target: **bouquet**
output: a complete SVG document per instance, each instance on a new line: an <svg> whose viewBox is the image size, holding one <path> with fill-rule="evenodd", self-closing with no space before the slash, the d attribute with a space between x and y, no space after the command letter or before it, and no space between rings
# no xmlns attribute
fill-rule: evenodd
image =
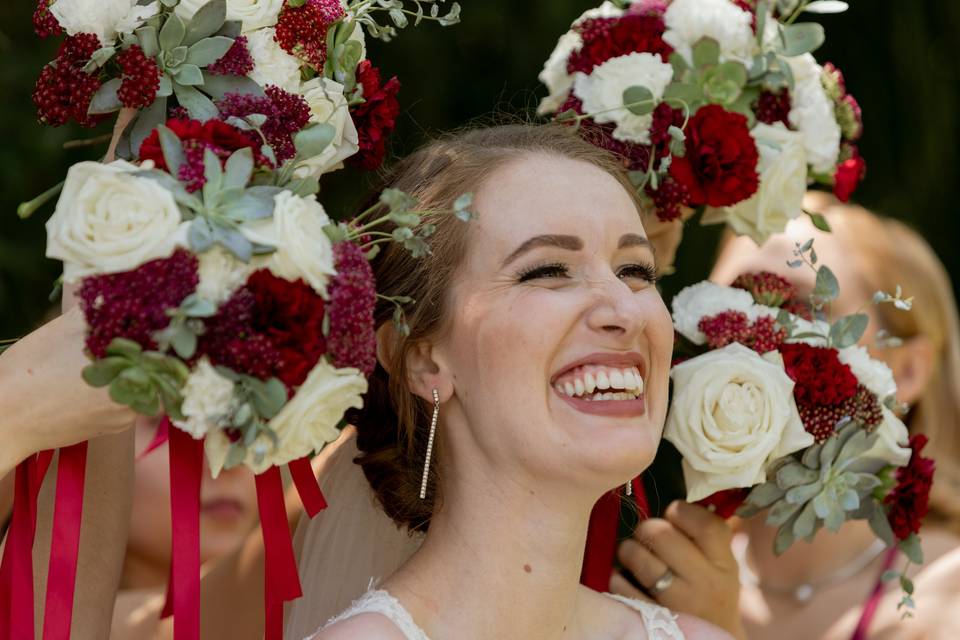
<svg viewBox="0 0 960 640"><path fill-rule="evenodd" d="M802 197L809 183L829 184L840 199L846 201L864 174L865 164L855 145L862 132L860 107L846 90L842 74L832 64L819 65L811 53L824 42L824 29L817 23L795 21L803 13L827 13L845 10L846 3L802 0L611 0L583 14L559 41L539 77L549 90L538 111L579 127L586 138L621 157L641 198L662 222L687 218L693 208L705 208L702 223L727 223L736 233L749 235L759 243L803 213ZM828 227L822 216L810 212L818 228Z"/></svg>
<svg viewBox="0 0 960 640"><path fill-rule="evenodd" d="M214 476L224 468L246 464L255 474L265 553L266 638L281 638L283 603L301 595L286 516L280 467L287 464L308 516L327 506L308 460L338 435L348 409L361 407L376 356L373 312L378 297L369 261L385 242L400 242L416 257L426 254L435 216L470 217L471 194L460 197L451 211L416 211L416 201L400 191L386 190L373 206L347 222L332 221L317 198L320 176L349 162L370 170L380 165L399 110L396 77L381 85L379 72L366 57L363 31L387 41L411 20L431 19L446 25L458 22L459 5L440 17L438 0L412 0L413 11L401 0L278 0L40 1L33 20L40 36L67 33L56 59L43 69L34 96L41 122L56 126L71 120L90 126L121 110L107 163L82 162L70 168L65 182L19 208L24 217L63 190L48 225L47 255L64 263L63 282L75 286L87 327L85 380L142 415L162 417L153 445L169 441L173 533L172 571L166 613L174 613L174 633L180 640L199 636L199 492L204 456ZM50 570L44 637L69 637L83 491L86 442L60 450L54 538L59 541ZM0 596L26 592L32 569L16 557L29 557L34 525L16 517L0 570ZM33 637L32 606L8 607L15 636ZM47 451L24 462L22 471L38 488L53 453ZM37 493L30 488L18 513L30 515ZM395 321L402 325L404 299L396 299ZM392 24L381 24L376 17L385 11Z"/></svg>
<svg viewBox="0 0 960 640"><path fill-rule="evenodd" d="M921 435L910 438L905 424L896 416L895 385L892 371L857 344L868 325L868 316L861 312L828 321L825 311L840 292L836 278L828 266L819 266L811 241L797 246L792 266L808 266L816 271L816 285L808 301L799 300L788 280L768 272L741 275L730 288L703 281L678 293L673 302L673 321L684 355L672 370L673 396L664 435L680 451L688 501L700 501L725 518L734 513L747 518L765 512L767 524L778 528L773 550L780 555L800 537L809 541L823 527L835 532L849 519L867 520L875 534L889 546L897 545L912 563L923 563L917 535L927 507L934 463L920 454L927 439ZM912 301L878 291L873 300L909 310ZM912 585L901 575L908 606Z"/></svg>

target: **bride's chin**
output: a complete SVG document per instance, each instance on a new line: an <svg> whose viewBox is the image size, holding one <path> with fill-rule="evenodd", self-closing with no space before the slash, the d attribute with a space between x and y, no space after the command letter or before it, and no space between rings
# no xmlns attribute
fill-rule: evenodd
<svg viewBox="0 0 960 640"><path fill-rule="evenodd" d="M590 425L591 428L578 429L573 464L585 470L591 477L591 484L596 484L604 490L620 485L637 476L653 462L659 444L662 426L644 418L632 419L629 425L608 424L604 425Z"/></svg>

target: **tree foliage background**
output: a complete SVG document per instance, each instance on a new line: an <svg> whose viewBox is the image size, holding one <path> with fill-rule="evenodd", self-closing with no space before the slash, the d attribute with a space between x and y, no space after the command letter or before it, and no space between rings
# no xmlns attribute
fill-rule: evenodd
<svg viewBox="0 0 960 640"><path fill-rule="evenodd" d="M953 275L960 271L960 256L955 248L958 237L957 206L960 193L960 69L955 38L960 29L960 3L949 0L852 0L850 12L820 17L827 30L827 44L816 54L820 61L832 61L844 71L849 88L864 110L865 134L860 147L868 162L868 175L856 198L870 209L906 220L927 237ZM395 156L412 150L431 133L454 128L492 113L531 114L544 90L535 79L557 38L580 13L600 0L463 0L463 23L444 29L432 23L404 31L392 44L370 41L370 57L387 75L398 75L402 83L401 100L404 111L391 146ZM18 0L5 6L6 17L0 27L0 87L0 319L0 338L20 336L34 328L52 304L47 300L60 266L44 257L44 222L52 210L50 205L25 222L16 217L16 207L61 180L71 163L100 156L105 146L63 150L67 140L92 137L109 131L109 122L92 131L71 126L54 129L38 125L30 95L41 66L54 57L57 41L40 41L32 31L30 18L35 2ZM692 226L680 251L677 273L664 281L665 295L706 275L720 228ZM326 177L321 200L333 216L348 215L366 196L368 178L347 170Z"/></svg>

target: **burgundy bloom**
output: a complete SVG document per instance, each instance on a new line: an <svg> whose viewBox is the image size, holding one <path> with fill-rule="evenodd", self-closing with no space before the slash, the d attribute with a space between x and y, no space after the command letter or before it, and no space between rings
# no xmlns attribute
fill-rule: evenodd
<svg viewBox="0 0 960 640"><path fill-rule="evenodd" d="M928 512L930 491L932 486L935 469L935 460L919 455L929 440L925 435L919 434L910 438L911 457L908 465L897 469L896 473L897 485L884 499L884 503L888 508L888 519L897 539L902 540L919 531L923 519Z"/></svg>
<svg viewBox="0 0 960 640"><path fill-rule="evenodd" d="M205 331L198 341L197 355L206 355L212 363L224 366L234 371L262 379L270 378L274 372L274 367L281 357L268 337L255 330L253 324L256 299L253 293L245 287L240 287L219 309L217 314L205 321Z"/></svg>
<svg viewBox="0 0 960 640"><path fill-rule="evenodd" d="M708 346L712 349L720 349L732 343L737 342L761 354L778 349L783 343L787 336L785 329L778 326L774 318L767 316L759 317L751 323L744 312L737 311L727 311L711 316L702 318L698 324L698 329L705 334Z"/></svg>
<svg viewBox="0 0 960 640"><path fill-rule="evenodd" d="M400 88L400 81L395 76L380 86L380 70L373 66L369 60L364 60L358 65L356 75L358 85L362 87L364 102L351 108L351 116L358 131L359 143L359 152L349 159L350 163L366 170L374 170L380 167L386 153L386 139L393 132L400 110L397 95Z"/></svg>
<svg viewBox="0 0 960 640"><path fill-rule="evenodd" d="M376 303L376 293L373 273L369 263L360 247L351 242L339 242L334 247L335 266L337 273L329 286L330 300L330 329L328 338L329 350L333 364L337 367L355 367L367 375L373 372L376 362L376 342L374 320L374 310Z"/></svg>
<svg viewBox="0 0 960 640"><path fill-rule="evenodd" d="M780 123L789 128L790 124L788 118L792 105L789 89L784 88L776 92L765 89L758 96L752 107L758 121L770 125Z"/></svg>
<svg viewBox="0 0 960 640"><path fill-rule="evenodd" d="M785 370L788 376L795 382L794 395L798 403L818 405L836 405L854 396L859 382L847 364L840 362L837 349L813 346L803 343L782 344L779 350L783 356Z"/></svg>
<svg viewBox="0 0 960 640"><path fill-rule="evenodd" d="M712 104L700 108L690 120L687 128L686 155L673 159L670 169L671 176L689 190L691 205L727 206L745 200L755 193L759 184L759 176L757 172L758 151L747 127L747 120L743 115L726 111L721 106Z"/></svg>
<svg viewBox="0 0 960 640"><path fill-rule="evenodd" d="M780 307L796 295L795 287L785 278L777 274L766 271L742 274L735 279L731 286L750 292L754 300L758 304L773 307Z"/></svg>
<svg viewBox="0 0 960 640"><path fill-rule="evenodd" d="M100 48L100 42L95 34L81 33L66 38L62 44L56 58L43 68L35 86L32 97L38 111L38 118L41 123L59 127L72 119L83 127L93 127L107 115L89 115L88 110L92 97L102 85L99 72L87 73L84 68L94 52Z"/></svg>
<svg viewBox="0 0 960 640"><path fill-rule="evenodd" d="M119 100L124 106L139 109L144 108L152 104L156 97L160 84L160 71L154 60L147 58L139 45L133 45L119 53L116 58L122 69L122 80L118 93Z"/></svg>
<svg viewBox="0 0 960 640"><path fill-rule="evenodd" d="M734 515L737 510L743 503L749 494L750 490L746 488L734 488L717 492L697 502L701 506L705 507L711 510L720 517L726 519Z"/></svg>
<svg viewBox="0 0 960 640"><path fill-rule="evenodd" d="M242 117L252 114L260 114L268 116L261 129L274 153L279 164L293 157L296 153L293 141L293 135L305 127L309 121L310 109L305 99L301 96L287 92L270 84L265 90L265 96L256 96L248 94L228 93L216 104L223 119L233 116Z"/></svg>
<svg viewBox="0 0 960 640"><path fill-rule="evenodd" d="M197 258L187 250L179 249L169 257L150 261L129 272L92 276L83 279L78 294L88 328L86 339L86 347L95 358L103 358L107 347L114 338L121 337L137 342L145 349L153 349L157 346L153 338L154 333L168 326L170 319L165 310L178 307L183 300L196 289L199 279Z"/></svg>
<svg viewBox="0 0 960 640"><path fill-rule="evenodd" d="M847 419L852 420L860 424L870 432L883 421L882 409L876 396L863 385L858 384L854 394L849 398L835 405L821 405L804 402L798 402L798 408L801 419L806 431L814 436L816 442L823 442L835 433L837 424L841 421Z"/></svg>
<svg viewBox="0 0 960 640"><path fill-rule="evenodd" d="M251 72L254 68L254 62L251 54L247 46L248 41L246 36L239 36L234 41L231 47L222 57L206 67L206 71L215 75L231 75L244 76Z"/></svg>
<svg viewBox="0 0 960 640"><path fill-rule="evenodd" d="M322 71L327 57L327 30L346 15L340 0L307 0L300 7L294 7L286 2L280 13L275 31L275 39L281 48L309 64L317 71Z"/></svg>
<svg viewBox="0 0 960 640"><path fill-rule="evenodd" d="M43 38L60 35L63 32L57 20L49 10L49 7L57 0L39 0L32 18L35 32L39 37Z"/></svg>
<svg viewBox="0 0 960 640"><path fill-rule="evenodd" d="M658 14L652 11L644 13L628 13L616 18L596 18L586 20L574 27L574 31L580 34L583 42L582 46L571 54L567 64L568 73L582 72L589 74L597 66L610 59L636 52L646 52L660 54L665 61L674 50L662 38L665 28L662 13Z"/></svg>

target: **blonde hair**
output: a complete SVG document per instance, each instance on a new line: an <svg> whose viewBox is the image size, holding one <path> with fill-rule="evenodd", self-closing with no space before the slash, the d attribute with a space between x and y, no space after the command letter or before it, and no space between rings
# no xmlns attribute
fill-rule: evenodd
<svg viewBox="0 0 960 640"><path fill-rule="evenodd" d="M933 370L928 383L907 416L911 434L924 434L930 439L924 453L936 460L936 471L931 495L929 521L938 523L960 534L960 394L960 320L949 275L929 244L916 232L898 220L878 216L861 207L843 204L825 193L808 194L807 204L827 217L837 241L859 261L859 271L869 294L877 290L891 291L902 285L904 297L914 297L913 312L903 312L890 305L880 305L876 309L880 325L893 336L906 340L921 335L930 341L934 354Z"/></svg>

